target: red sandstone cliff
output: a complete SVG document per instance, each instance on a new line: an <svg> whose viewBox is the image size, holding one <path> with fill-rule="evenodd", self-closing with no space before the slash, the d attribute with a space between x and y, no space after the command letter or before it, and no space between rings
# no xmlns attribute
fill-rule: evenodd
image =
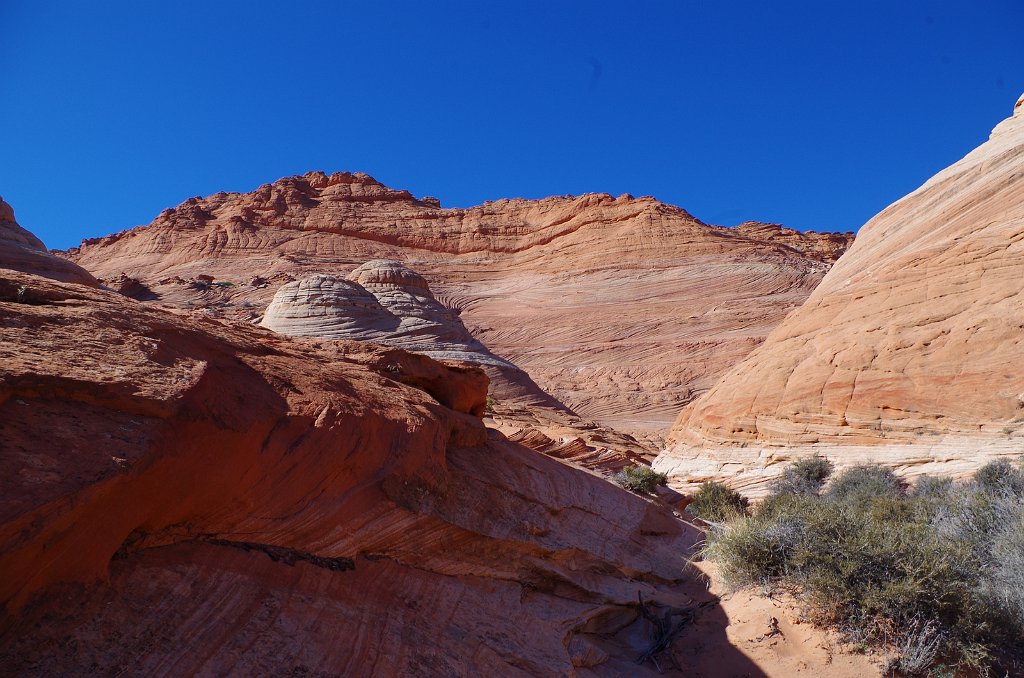
<svg viewBox="0 0 1024 678"><path fill-rule="evenodd" d="M291 340L261 329L182 315L127 300L115 293L4 270L0 275L0 593L0 661L7 672L50 675L125 671L143 675L309 673L339 675L571 675L585 665L607 675L631 666L644 634L637 635L636 592L667 604L683 605L683 560L695 537L667 508L626 492L596 476L556 462L486 431L481 423L487 380L477 368L452 367L401 350L343 341Z"/></svg>
<svg viewBox="0 0 1024 678"><path fill-rule="evenodd" d="M770 334L766 342L728 372L718 384L684 410L673 430L675 445L658 462L681 482L716 476L757 491L785 459L818 452L842 464L880 460L906 472L968 473L996 455L1019 455L1024 434L1024 101L1022 96L1012 117L1000 123L985 143L865 224L850 250L843 255L803 305Z"/></svg>
<svg viewBox="0 0 1024 678"><path fill-rule="evenodd" d="M826 667L839 678L863 675L871 667L865 658L838 656L835 640L785 615L778 622L786 637L761 644L766 620L779 612L771 601L740 596L721 601L684 562L700 537L665 506L628 493L598 477L547 458L484 429L480 420L488 385L482 372L395 349L361 343L284 338L262 329L157 309L106 291L2 269L0 285L0 664L8 675L243 675L452 676L789 675L806 667ZM661 657L662 669L635 661L654 641L635 600L639 592L659 618L674 608L687 626Z"/></svg>
<svg viewBox="0 0 1024 678"><path fill-rule="evenodd" d="M50 254L42 242L33 234L19 225L16 221L13 208L0 197L0 268L32 273L57 280L95 286L99 284L85 269L63 258Z"/></svg>
<svg viewBox="0 0 1024 678"><path fill-rule="evenodd" d="M108 282L124 274L142 281L135 294L230 317L257 318L281 285L312 274L345 275L369 259L397 259L427 278L438 300L456 310L473 335L495 353L527 371L543 389L582 416L627 432L660 436L686 402L712 385L720 374L751 351L786 314L802 302L853 237L848 234L802 234L768 225L748 223L734 230L705 225L681 209L647 198L595 194L539 200L502 200L467 209L443 209L436 203L385 187L364 174L312 174L278 180L247 194L225 193L193 199L162 213L151 225L85 242L67 255Z"/></svg>

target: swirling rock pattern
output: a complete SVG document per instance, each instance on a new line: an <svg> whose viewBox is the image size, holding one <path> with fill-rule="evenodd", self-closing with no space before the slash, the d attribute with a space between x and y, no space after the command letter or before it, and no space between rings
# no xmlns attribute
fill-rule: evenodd
<svg viewBox="0 0 1024 678"><path fill-rule="evenodd" d="M817 451L842 464L881 460L911 475L925 471L964 475L995 456L1019 454L1024 433L1024 210L1024 108L1019 100L1012 116L998 125L984 144L872 219L804 304L790 316L761 345L683 412L673 430L675 445L657 464L682 479L726 478L757 493L783 460Z"/></svg>
<svg viewBox="0 0 1024 678"><path fill-rule="evenodd" d="M632 664L647 642L634 602L637 594L672 605L685 605L683 559L698 537L666 507L626 492L599 477L540 455L482 426L488 380L478 368L445 366L422 355L366 343L285 338L263 329L171 312L109 292L5 270L0 278L0 663L10 675L78 675L93 672L155 675L572 675L585 663L598 675L653 674L655 669ZM25 285L37 291L31 304L14 294Z"/></svg>
<svg viewBox="0 0 1024 678"><path fill-rule="evenodd" d="M372 260L356 268L347 278L321 273L286 284L278 290L259 324L280 333L293 336L380 342L449 362L467 363L482 367L491 379L490 406L487 410L489 424L521 441L548 440L547 444L526 444L532 449L590 468L614 472L635 461L652 459L654 450L632 438L577 416L541 389L522 369L496 356L470 334L456 313L435 299L425 278L397 261ZM568 442L556 443L549 435Z"/></svg>
<svg viewBox="0 0 1024 678"><path fill-rule="evenodd" d="M529 200L501 200L466 209L444 209L435 201L388 188L365 174L311 172L265 185L250 193L221 193L191 200L161 213L151 225L84 242L66 254L102 278L114 280L125 274L144 283L164 303L200 308L219 315L256 320L281 285L321 272L341 277L373 258L399 261L428 279L438 301L455 310L470 332L498 356L525 370L546 392L584 418L658 441L685 403L711 386L723 371L749 353L786 314L803 302L853 235L802 233L753 222L732 230L703 224L685 211L650 198L596 194Z"/></svg>
<svg viewBox="0 0 1024 678"><path fill-rule="evenodd" d="M260 323L264 327L286 335L381 342L423 354L439 360L463 361L516 370L514 365L495 356L470 334L454 312L436 300L423 276L396 261L370 260L344 277L326 274L317 274L282 286L275 294Z"/></svg>

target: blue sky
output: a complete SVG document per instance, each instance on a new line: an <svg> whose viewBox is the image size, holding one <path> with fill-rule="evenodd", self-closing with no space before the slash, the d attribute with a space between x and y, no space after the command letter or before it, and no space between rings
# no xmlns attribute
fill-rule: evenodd
<svg viewBox="0 0 1024 678"><path fill-rule="evenodd" d="M981 142L1024 90L1024 2L577 2L316 2L48 2L0 0L0 194L14 206L19 222L56 249L149 221L165 207L222 190L246 191L277 178L314 169L364 171L391 186L441 198L444 206L467 206L491 199L599 192L646 194L683 207L703 220L728 226L752 218L804 229L851 230Z"/></svg>

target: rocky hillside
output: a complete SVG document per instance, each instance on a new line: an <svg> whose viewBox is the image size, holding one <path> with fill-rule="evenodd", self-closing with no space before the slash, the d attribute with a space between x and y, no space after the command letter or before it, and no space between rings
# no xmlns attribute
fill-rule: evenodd
<svg viewBox="0 0 1024 678"><path fill-rule="evenodd" d="M488 381L477 368L452 367L400 350L358 343L295 341L249 325L233 326L164 311L106 292L3 269L0 276L0 578L0 662L9 674L58 675L124 671L141 675L223 674L412 675L568 675L588 665L612 675L642 651L637 593L662 604L683 605L683 559L695 537L668 509L486 431L481 421Z"/></svg>
<svg viewBox="0 0 1024 678"><path fill-rule="evenodd" d="M851 678L872 670L867 658L840 655L837 640L777 611L775 602L743 596L723 600L685 563L701 536L660 500L634 495L585 470L552 460L482 425L489 383L483 370L373 343L286 337L252 325L135 302L116 292L21 272L21 254L0 249L0 653L5 675L193 675L502 676L789 675L809 667ZM354 276L364 291L397 274L407 288L416 275L395 266L370 266ZM667 618L680 631L654 661L637 662L658 640L658 624ZM48 273L66 264L37 249L41 269Z"/></svg>
<svg viewBox="0 0 1024 678"><path fill-rule="evenodd" d="M466 209L443 209L437 201L389 188L363 174L312 174L278 180L249 193L219 193L165 210L151 225L86 242L66 254L109 284L137 297L183 307L201 308L226 317L257 319L281 285L316 274L344 276L370 259L399 260L429 280L438 301L454 309L471 333L497 355L526 370L543 389L580 415L627 432L657 437L666 430L682 406L753 349L784 316L803 301L853 237L849 234L804 234L761 223L730 229L708 226L682 210L648 198L595 194L539 200L501 200Z"/></svg>
<svg viewBox="0 0 1024 678"><path fill-rule="evenodd" d="M397 261L371 260L358 267L346 277L316 274L279 287L259 324L284 335L336 340L342 339L383 343L438 359L482 367L491 380L486 410L488 424L537 451L592 468L614 472L631 463L653 459L653 450L631 437L579 417L540 388L522 369L496 356L469 333L456 312L437 301L424 277Z"/></svg>
<svg viewBox="0 0 1024 678"><path fill-rule="evenodd" d="M783 460L817 451L842 464L868 460L886 462L908 472L968 473L996 455L1020 453L1024 445L1024 96L1011 117L998 125L984 144L869 221L858 233L858 239L801 307L772 332L766 341L683 412L673 430L674 445L658 464L682 481L725 476L737 485L757 490Z"/></svg>

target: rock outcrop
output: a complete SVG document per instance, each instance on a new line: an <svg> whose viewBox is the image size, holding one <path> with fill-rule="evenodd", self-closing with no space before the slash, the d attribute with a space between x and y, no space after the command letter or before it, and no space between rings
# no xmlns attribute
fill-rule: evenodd
<svg viewBox="0 0 1024 678"><path fill-rule="evenodd" d="M844 254L804 304L771 333L767 340L682 413L673 431L674 445L657 463L680 479L729 478L735 485L757 491L784 460L817 451L841 464L869 461L887 462L908 474L923 472L966 474L996 455L1020 454L1024 446L1024 285L1024 112L1019 101L1012 117L997 125L987 142L872 219L859 231L856 243Z"/></svg>
<svg viewBox="0 0 1024 678"><path fill-rule="evenodd" d="M496 355L521 367L548 393L581 416L627 432L658 438L667 430L682 405L711 386L724 371L751 351L781 319L805 299L850 240L851 234L800 234L764 224L730 229L708 226L681 209L650 198L596 194L529 200L501 200L466 209L442 209L436 200L418 200L407 192L390 189L364 174L314 172L269 183L250 193L221 193L191 200L161 213L151 225L84 242L67 255L105 280L125 275L142 282L161 302L201 309L220 316L257 320L279 286L323 271L341 277L371 259L398 260L430 280L437 301L455 310L470 332Z"/></svg>
<svg viewBox="0 0 1024 678"><path fill-rule="evenodd" d="M99 284L95 278L83 268L66 259L50 254L43 243L35 235L23 228L16 222L13 208L0 197L0 269L29 272L56 280L97 287Z"/></svg>
<svg viewBox="0 0 1024 678"><path fill-rule="evenodd" d="M626 492L596 476L549 459L484 428L480 419L488 384L480 369L448 366L403 350L364 343L285 338L260 328L171 312L117 294L19 273L1 273L0 287L0 662L9 674L64 675L88 673L302 675L642 675L655 669L633 663L649 642L635 602L639 590L646 600L683 607L692 600L683 587L683 560L697 537L665 507ZM29 304L16 293L26 286L35 291Z"/></svg>
<svg viewBox="0 0 1024 678"><path fill-rule="evenodd" d="M542 390L522 369L494 355L466 329L456 313L435 299L425 278L397 261L371 260L344 277L319 273L284 285L277 291L260 324L279 333L294 336L379 342L423 354L438 360L481 366L491 379L488 420L491 425L534 450L590 468L613 472L637 461L653 459L654 450L632 438L595 423L584 420Z"/></svg>
<svg viewBox="0 0 1024 678"><path fill-rule="evenodd" d="M345 277L320 273L284 285L277 290L260 323L264 327L285 335L381 342L426 355L439 360L462 361L515 370L514 365L495 356L469 333L456 314L435 299L426 280L419 274L396 261L370 260Z"/></svg>

